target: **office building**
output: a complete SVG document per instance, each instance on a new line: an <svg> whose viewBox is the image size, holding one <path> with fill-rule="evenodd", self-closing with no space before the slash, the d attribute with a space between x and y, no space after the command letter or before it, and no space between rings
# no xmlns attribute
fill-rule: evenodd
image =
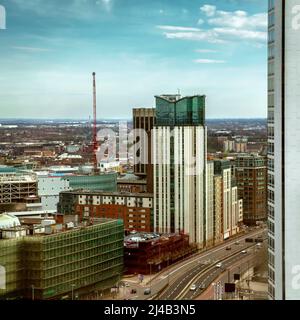
<svg viewBox="0 0 300 320"><path fill-rule="evenodd" d="M68 183L69 181L69 185L72 190L82 189L91 190L100 190L105 191L112 192L117 190L117 173L115 172L108 172L110 173L105 173L97 175L75 175L65 176L64 178Z"/></svg>
<svg viewBox="0 0 300 320"><path fill-rule="evenodd" d="M123 224L121 220L94 219L93 223L79 224L75 223L59 224L52 220L48 219L36 225L31 222L26 225L0 225L0 265L6 270L5 285L0 290L0 299L28 299L43 300L67 298L71 300L77 296L80 298L96 291L108 290L118 282L123 272Z"/></svg>
<svg viewBox="0 0 300 320"><path fill-rule="evenodd" d="M183 233L188 234L191 243L196 243L200 249L205 247L206 239L206 200L205 196L206 184L206 173L207 136L205 124L205 96L182 97L177 95L164 95L156 97L156 120L153 134L154 184L154 221L155 231L163 233Z"/></svg>
<svg viewBox="0 0 300 320"><path fill-rule="evenodd" d="M48 172L37 172L38 186L38 194L40 198L41 202L41 206L43 211L50 211L57 210L57 206L59 199L59 192L66 191L70 190L70 182L65 179L61 177L57 176L50 176Z"/></svg>
<svg viewBox="0 0 300 320"><path fill-rule="evenodd" d="M152 141L151 136L154 125L155 117L155 109L151 108L137 108L133 110L133 125L134 133L135 149L134 151L136 156L139 163L135 163L134 168L134 172L137 176L147 179L147 192L153 193L153 174L152 151Z"/></svg>
<svg viewBox="0 0 300 320"><path fill-rule="evenodd" d="M237 156L235 163L235 173L238 189L239 198L243 199L243 205L244 223L251 225L255 225L258 221L266 221L267 217L267 169L266 158L255 154L246 154Z"/></svg>
<svg viewBox="0 0 300 320"><path fill-rule="evenodd" d="M114 192L117 188L117 173L109 173L97 175L71 175L64 173L53 173L48 171L40 172L34 172L37 176L38 184L38 195L40 198L40 206L41 206L39 210L49 212L57 210L57 205L59 201L59 193L65 191L81 189L90 190L96 190L109 191Z"/></svg>
<svg viewBox="0 0 300 320"><path fill-rule="evenodd" d="M299 213L300 201L299 193L300 187L299 171L300 165L300 127L299 123L300 111L300 75L299 70L300 48L299 36L300 32L299 5L299 0L270 0L269 4L268 75L268 213L269 235L269 299L284 300L300 299L300 252L299 248L300 240L300 217Z"/></svg>

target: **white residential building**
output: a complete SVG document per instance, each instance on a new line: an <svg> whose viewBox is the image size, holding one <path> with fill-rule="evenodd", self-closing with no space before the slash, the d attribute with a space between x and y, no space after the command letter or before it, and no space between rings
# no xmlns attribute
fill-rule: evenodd
<svg viewBox="0 0 300 320"><path fill-rule="evenodd" d="M189 235L191 243L195 243L201 249L206 245L206 233L210 234L213 223L213 194L208 197L210 203L206 204L206 188L213 188L213 179L210 173L206 180L206 171L208 165L211 174L212 168L207 163L206 158L207 136L205 124L205 96L198 96L181 98L180 96L161 96L156 98L156 124L153 131L154 188L154 227L156 232L183 232Z"/></svg>
<svg viewBox="0 0 300 320"><path fill-rule="evenodd" d="M268 61L268 185L269 265L269 299L284 300L300 300L300 216L299 212L300 204L300 180L299 176L300 160L300 68L300 0L269 0L269 42Z"/></svg>

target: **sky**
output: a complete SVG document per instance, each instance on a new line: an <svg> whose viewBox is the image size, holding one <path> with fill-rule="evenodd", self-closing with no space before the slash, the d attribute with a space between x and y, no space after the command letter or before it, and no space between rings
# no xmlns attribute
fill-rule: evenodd
<svg viewBox="0 0 300 320"><path fill-rule="evenodd" d="M143 107L155 107L154 95L177 93L179 89L182 95L206 94L207 98L206 114L208 118L246 118L267 117L267 0L81 0L0 0L0 7L5 8L6 16L6 29L0 29L0 118L88 118L92 113L92 71L97 73L98 118L131 118L132 108Z"/></svg>

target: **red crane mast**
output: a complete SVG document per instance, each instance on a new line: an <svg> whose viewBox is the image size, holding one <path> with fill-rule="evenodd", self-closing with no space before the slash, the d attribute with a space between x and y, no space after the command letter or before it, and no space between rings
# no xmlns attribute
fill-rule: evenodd
<svg viewBox="0 0 300 320"><path fill-rule="evenodd" d="M93 158L94 172L96 173L98 172L97 155L98 148L97 133L97 109L96 90L96 74L97 73L93 72Z"/></svg>

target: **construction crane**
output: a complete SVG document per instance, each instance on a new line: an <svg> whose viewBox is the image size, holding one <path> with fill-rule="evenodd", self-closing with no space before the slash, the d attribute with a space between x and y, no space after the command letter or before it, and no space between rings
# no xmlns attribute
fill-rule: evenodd
<svg viewBox="0 0 300 320"><path fill-rule="evenodd" d="M98 143L97 138L97 109L96 90L96 74L97 73L93 72L93 157L94 173L98 173L99 172L98 168L97 159Z"/></svg>

